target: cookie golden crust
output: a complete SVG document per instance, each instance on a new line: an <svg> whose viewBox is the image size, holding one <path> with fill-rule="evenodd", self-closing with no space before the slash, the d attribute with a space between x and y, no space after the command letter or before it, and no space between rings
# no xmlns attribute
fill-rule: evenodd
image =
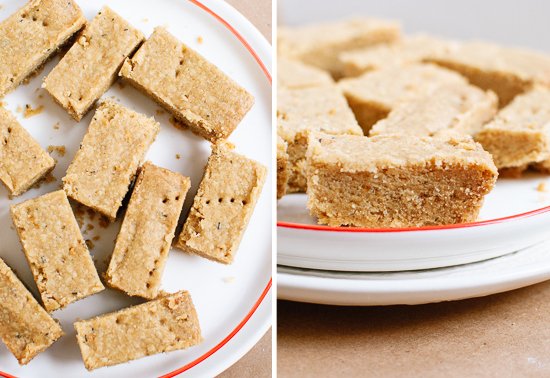
<svg viewBox="0 0 550 378"><path fill-rule="evenodd" d="M50 346L64 334L61 327L41 306L8 266L0 258L0 337L10 351L17 359L21 365L27 364L32 359Z"/></svg>
<svg viewBox="0 0 550 378"><path fill-rule="evenodd" d="M106 314L87 320L78 321L74 323L77 334L77 339L85 366L89 370L115 365L151 355L188 348L202 342L201 332L198 317L190 295L185 290L172 294L168 294L157 299L112 313Z"/></svg>
<svg viewBox="0 0 550 378"><path fill-rule="evenodd" d="M450 84L468 86L467 81L460 75L452 71L429 64L412 64L401 67L397 66L365 73L359 77L343 79L338 83L338 87L342 90L362 129L367 136L371 127L380 120L387 117L390 111L400 102L412 100L421 96L430 94L441 86Z"/></svg>
<svg viewBox="0 0 550 378"><path fill-rule="evenodd" d="M550 57L530 50L505 47L486 42L476 41L456 44L450 49L433 55L427 60L456 71L467 77L471 83L486 90L491 90L496 93L499 99L500 107L504 107L513 100L515 96L529 90L535 83L550 86Z"/></svg>
<svg viewBox="0 0 550 378"><path fill-rule="evenodd" d="M531 90L518 96L508 105L499 112L493 121L484 126L482 130L475 136L476 140L483 145L486 150L491 153L498 168L516 168L535 163L541 163L535 165L542 167L546 165L544 162L550 159L550 107L550 88L538 86Z"/></svg>
<svg viewBox="0 0 550 378"><path fill-rule="evenodd" d="M22 194L41 179L55 167L55 161L32 137L19 123L14 116L9 111L0 106L0 179L14 197Z"/></svg>
<svg viewBox="0 0 550 378"><path fill-rule="evenodd" d="M321 131L328 134L337 135L343 134L362 135L362 131L340 90L334 86L317 87L300 89L288 89L280 88L278 92L277 117L278 134L287 144L287 148L289 171L288 185L287 189L289 193L298 192L305 192L306 188L305 163L305 155L310 132Z"/></svg>
<svg viewBox="0 0 550 378"><path fill-rule="evenodd" d="M49 57L53 55L68 39L85 25L86 20L77 4L71 0L31 0L19 10L0 23L0 79L0 98L8 92L16 88L19 84L43 65Z"/></svg>
<svg viewBox="0 0 550 378"><path fill-rule="evenodd" d="M471 222L476 220L484 197L494 186L498 173L489 154L469 136L439 137L416 137L408 135L393 135L372 137L348 136L330 136L320 134L311 136L307 155L308 167L308 207L312 215L318 218L319 223L334 226L352 226L372 228L385 227L413 227Z"/></svg>
<svg viewBox="0 0 550 378"><path fill-rule="evenodd" d="M161 27L157 27L151 36L132 57L126 60L119 74L130 83L156 101L195 133L212 142L229 137L254 104L254 97L199 54L186 46Z"/></svg>
<svg viewBox="0 0 550 378"><path fill-rule="evenodd" d="M102 103L97 109L76 155L71 163L63 180L63 187L69 197L108 217L111 221L115 219L118 211L127 192L148 149L155 139L160 129L160 124L153 119L128 109L110 100Z"/></svg>
<svg viewBox="0 0 550 378"><path fill-rule="evenodd" d="M139 296L149 299L155 298L158 294L165 264L185 198L190 186L190 179L179 174L157 166L147 161L143 166L136 181L115 246L110 263L105 276L108 285L123 291L132 296Z"/></svg>
<svg viewBox="0 0 550 378"><path fill-rule="evenodd" d="M284 88L295 89L313 87L333 84L334 82L329 73L314 66L308 65L296 60L288 59L283 57L278 59L278 63L277 84L279 88Z"/></svg>
<svg viewBox="0 0 550 378"><path fill-rule="evenodd" d="M318 67L329 72L335 77L339 77L343 74L338 58L339 53L352 50L390 42L397 40L400 35L400 27L398 22L365 18L355 18L355 19L297 27L280 27L278 31L278 55L299 60L305 63Z"/></svg>
<svg viewBox="0 0 550 378"><path fill-rule="evenodd" d="M141 43L144 39L143 34L132 26L108 7L105 6L91 22L86 26L73 45L44 81L43 86L52 96L75 120L80 121L93 105L112 84L117 77L118 72L124 61Z"/></svg>
<svg viewBox="0 0 550 378"><path fill-rule="evenodd" d="M394 66L401 66L414 63L420 63L429 57L446 51L452 46L453 42L435 38L430 36L419 34L420 35L407 36L392 43L376 45L368 48L359 49L341 53L338 58L343 70L343 75L347 77L354 77L370 71L387 68Z"/></svg>
<svg viewBox="0 0 550 378"><path fill-rule="evenodd" d="M11 207L12 218L39 291L45 308L49 312L62 308L73 302L99 292L104 289L69 203L65 191L59 190L24 202Z"/></svg>
<svg viewBox="0 0 550 378"><path fill-rule="evenodd" d="M222 142L214 146L192 207L175 247L224 264L230 264L233 260L253 212L266 178L267 169L259 163L231 151L231 147Z"/></svg>
<svg viewBox="0 0 550 378"><path fill-rule="evenodd" d="M277 167L277 199L282 198L286 194L289 175L289 157L287 151L287 144L279 135L277 138L277 153L276 157Z"/></svg>
<svg viewBox="0 0 550 378"><path fill-rule="evenodd" d="M396 105L386 118L376 123L370 130L369 136L393 134L406 134L418 136L431 136L442 131L451 131L464 134L473 135L480 131L484 124L491 120L497 112L498 99L493 92L486 92L472 85L457 84L445 85L431 93Z"/></svg>

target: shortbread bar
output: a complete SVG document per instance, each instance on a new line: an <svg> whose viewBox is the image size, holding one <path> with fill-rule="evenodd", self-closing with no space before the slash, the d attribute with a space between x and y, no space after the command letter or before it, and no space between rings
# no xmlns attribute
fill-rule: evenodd
<svg viewBox="0 0 550 378"><path fill-rule="evenodd" d="M400 27L398 22L365 18L357 18L355 19L297 27L280 27L278 33L278 55L296 59L330 72L335 77L339 77L342 73L338 58L339 53L346 51L373 46L380 43L387 43L397 40L400 35Z"/></svg>
<svg viewBox="0 0 550 378"><path fill-rule="evenodd" d="M406 37L389 44L382 44L368 48L355 50L342 53L338 56L345 77L354 77L369 71L387 68L393 66L402 66L407 64L423 62L427 57L447 51L448 47L451 42L424 35L413 35L415 36Z"/></svg>
<svg viewBox="0 0 550 378"><path fill-rule="evenodd" d="M13 196L17 196L25 192L55 167L55 161L19 123L13 115L7 110L0 105L0 179Z"/></svg>
<svg viewBox="0 0 550 378"><path fill-rule="evenodd" d="M76 39L77 40L57 65L44 80L43 86L53 97L75 120L79 121L116 79L119 70L126 57L134 51L144 39L143 34L132 26L108 7L106 5Z"/></svg>
<svg viewBox="0 0 550 378"><path fill-rule="evenodd" d="M515 96L528 90L536 83L550 85L550 57L533 51L504 47L485 42L467 42L462 44L456 44L452 49L432 55L429 60L442 66L455 70L468 78L472 84L476 85L486 90L493 90L499 98L499 105L502 107L508 104Z"/></svg>
<svg viewBox="0 0 550 378"><path fill-rule="evenodd" d="M69 197L83 204L104 215L113 221L148 149L156 137L160 129L160 124L153 119L128 109L110 100L102 103L97 109L75 157L68 169L66 175L63 179L64 189Z"/></svg>
<svg viewBox="0 0 550 378"><path fill-rule="evenodd" d="M308 207L312 215L318 218L319 223L334 226L354 226L371 228L386 227L413 227L461 223L475 221L485 196L494 186L498 173L490 155L469 136L437 137L417 137L410 135L388 135L372 137L350 136L329 136L324 133L311 136L308 152Z"/></svg>
<svg viewBox="0 0 550 378"><path fill-rule="evenodd" d="M0 337L10 351L22 365L26 364L37 355L45 350L64 334L61 327L40 305L24 285L2 259L0 259Z"/></svg>
<svg viewBox="0 0 550 378"><path fill-rule="evenodd" d="M108 284L113 287L123 291L132 296L139 296L149 299L155 298L158 294L164 267L182 208L186 194L190 186L190 179L179 174L156 166L147 161L142 167L133 190L105 277Z"/></svg>
<svg viewBox="0 0 550 378"><path fill-rule="evenodd" d="M167 295L151 301L115 312L98 316L88 320L78 321L74 323L77 334L77 339L85 366L89 370L119 364L147 356L170 351L185 349L202 342L201 332L198 317L190 295L185 290L176 293Z"/></svg>
<svg viewBox="0 0 550 378"><path fill-rule="evenodd" d="M342 90L359 124L363 128L364 134L368 135L370 128L378 121L386 117L393 107L400 102L416 98L422 95L429 94L441 86L448 84L467 85L467 81L460 75L452 71L428 64L413 64L402 67L396 66L367 73L358 77L341 80L338 84Z"/></svg>
<svg viewBox="0 0 550 378"><path fill-rule="evenodd" d="M289 165L288 193L305 192L307 186L305 172L305 156L309 134L315 131L321 131L328 134L338 135L342 134L363 135L362 131L340 90L334 86L324 86L301 89L290 89L278 88L277 121L278 133L288 145Z"/></svg>
<svg viewBox="0 0 550 378"><path fill-rule="evenodd" d="M319 86L325 85L329 85L334 83L329 73L316 67L305 64L299 61L286 58L278 58L278 65L277 82L279 88L286 88L295 89Z"/></svg>
<svg viewBox="0 0 550 378"><path fill-rule="evenodd" d="M539 86L517 97L508 105L499 112L494 120L486 125L475 137L492 156L498 168L506 168L519 167L533 163L542 162L550 158L550 88Z"/></svg>
<svg viewBox="0 0 550 378"><path fill-rule="evenodd" d="M279 136L277 136L277 156L276 154L277 162L277 198L279 199L283 197L286 193L287 189L289 172L289 158L287 150L287 143Z"/></svg>
<svg viewBox="0 0 550 378"><path fill-rule="evenodd" d="M230 264L233 260L243 235L246 229L262 189L267 171L266 167L252 160L231 151L231 146L225 143L220 143L214 146L192 207L177 242L176 246L186 252L193 253L220 263Z"/></svg>
<svg viewBox="0 0 550 378"><path fill-rule="evenodd" d="M36 71L74 34L85 24L86 20L77 4L72 0L32 0L10 16L0 24L0 98L8 92L14 89L25 79Z"/></svg>
<svg viewBox="0 0 550 378"><path fill-rule="evenodd" d="M486 92L472 85L451 85L442 86L429 95L425 95L396 105L386 118L376 123L370 130L370 136L386 134L406 134L420 136L431 136L443 130L453 131L464 134L474 135L481 130L482 126L493 118L497 111L498 100L495 94L490 91Z"/></svg>
<svg viewBox="0 0 550 378"><path fill-rule="evenodd" d="M12 218L39 291L45 308L49 312L62 308L75 301L99 292L104 289L99 277L68 200L64 191L60 190L24 202L11 207Z"/></svg>
<svg viewBox="0 0 550 378"><path fill-rule="evenodd" d="M140 48L133 57L126 60L119 74L133 85L151 97L194 132L210 141L226 138L232 133L255 102L253 96L200 55L182 43L161 27L157 27L152 35Z"/></svg>

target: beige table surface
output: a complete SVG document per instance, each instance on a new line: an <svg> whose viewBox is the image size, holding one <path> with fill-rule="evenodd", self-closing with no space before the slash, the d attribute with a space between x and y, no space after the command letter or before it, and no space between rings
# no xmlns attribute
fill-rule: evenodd
<svg viewBox="0 0 550 378"><path fill-rule="evenodd" d="M550 281L510 292L487 297L453 302L415 306L367 307L337 307L295 303L283 301L278 301L278 376L283 377L354 377L358 376L375 377L445 377L550 377Z"/></svg>
<svg viewBox="0 0 550 378"><path fill-rule="evenodd" d="M272 376L272 359L271 355L272 351L272 333L270 329L251 351L247 353L244 357L220 375L218 376L223 378L238 377L254 377L263 378ZM235 8L251 21L266 38L271 42L272 24L272 9L270 0L226 0Z"/></svg>

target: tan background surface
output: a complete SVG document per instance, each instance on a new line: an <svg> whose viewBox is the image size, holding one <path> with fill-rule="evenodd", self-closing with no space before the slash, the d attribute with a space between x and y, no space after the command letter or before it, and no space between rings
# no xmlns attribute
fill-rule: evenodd
<svg viewBox="0 0 550 378"><path fill-rule="evenodd" d="M240 360L231 367L218 376L223 378L242 377L259 377L257 378L271 377L272 369L272 331L270 329L254 348ZM235 8L251 21L270 42L271 40L272 20L272 16L271 0L226 0Z"/></svg>
<svg viewBox="0 0 550 378"><path fill-rule="evenodd" d="M418 306L365 307L337 307L295 303L283 301L278 301L278 376L283 377L321 377L334 376L401 377L550 377L550 281L511 292L475 299Z"/></svg>

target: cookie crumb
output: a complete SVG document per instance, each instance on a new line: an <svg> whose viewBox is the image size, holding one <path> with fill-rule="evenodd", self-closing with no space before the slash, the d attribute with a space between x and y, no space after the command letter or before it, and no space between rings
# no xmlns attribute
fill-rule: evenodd
<svg viewBox="0 0 550 378"><path fill-rule="evenodd" d="M101 216L99 220L99 223L100 227L105 228L107 228L109 225L109 221L107 217L103 216Z"/></svg>
<svg viewBox="0 0 550 378"><path fill-rule="evenodd" d="M187 127L182 122L178 121L175 117L171 116L169 119L169 122L175 127L181 129L187 129Z"/></svg>
<svg viewBox="0 0 550 378"><path fill-rule="evenodd" d="M148 18L144 18L141 20L143 23L146 23L150 20Z"/></svg>
<svg viewBox="0 0 550 378"><path fill-rule="evenodd" d="M198 36L197 38L197 42L200 44L204 43L203 42L203 38L202 36Z"/></svg>
<svg viewBox="0 0 550 378"><path fill-rule="evenodd" d="M547 191L546 187L546 183L543 181L544 182L540 182L537 186L536 190L539 192L545 192Z"/></svg>
<svg viewBox="0 0 550 378"><path fill-rule="evenodd" d="M156 110L156 114L158 115L162 115L166 113L165 112L164 109L159 108L159 109Z"/></svg>
<svg viewBox="0 0 550 378"><path fill-rule="evenodd" d="M180 154L176 154L175 156L177 160L178 158L178 161L181 157L181 155Z"/></svg>
<svg viewBox="0 0 550 378"><path fill-rule="evenodd" d="M26 104L25 107L23 114L24 118L29 118L36 115L40 114L44 110L44 106L43 105L39 105L38 107L33 109L30 104Z"/></svg>
<svg viewBox="0 0 550 378"><path fill-rule="evenodd" d="M100 236L98 235L95 236L91 239L94 241L99 241L100 240Z"/></svg>
<svg viewBox="0 0 550 378"><path fill-rule="evenodd" d="M32 187L34 189L38 189L44 184L48 184L56 181L58 179L54 176L53 176L52 172L50 172L44 176L45 177L35 183Z"/></svg>
<svg viewBox="0 0 550 378"><path fill-rule="evenodd" d="M55 130L59 130L60 128L60 124L61 123L57 122L53 125L53 127Z"/></svg>
<svg viewBox="0 0 550 378"><path fill-rule="evenodd" d="M96 213L96 212L89 208L87 208L87 211L86 209L89 218L93 221L95 219Z"/></svg>
<svg viewBox="0 0 550 378"><path fill-rule="evenodd" d="M231 276L229 277L224 277L223 280L225 283L233 283L235 281L235 277Z"/></svg>
<svg viewBox="0 0 550 378"><path fill-rule="evenodd" d="M85 242L88 248L88 249L92 250L90 249L94 249L95 245L94 244L91 240L87 239L86 238Z"/></svg>
<svg viewBox="0 0 550 378"><path fill-rule="evenodd" d="M55 152L57 154L61 157L64 157L66 152L66 148L65 146L61 146L49 145L47 149L48 152L51 153Z"/></svg>

